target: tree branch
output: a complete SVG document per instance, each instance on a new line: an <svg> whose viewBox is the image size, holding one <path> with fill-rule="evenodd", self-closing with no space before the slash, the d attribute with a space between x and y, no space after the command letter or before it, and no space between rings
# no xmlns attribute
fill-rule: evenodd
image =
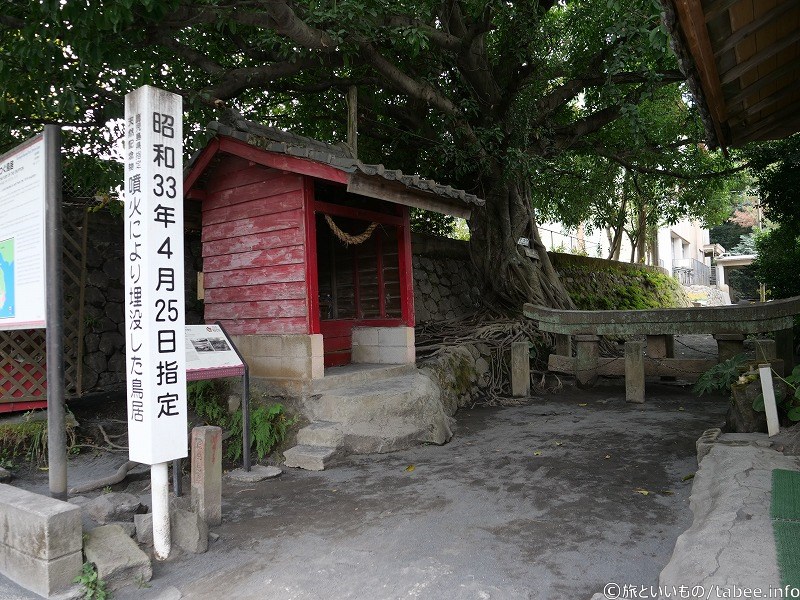
<svg viewBox="0 0 800 600"><path fill-rule="evenodd" d="M25 25L25 20L5 14L0 13L0 25L7 28L12 29L23 29Z"/></svg>
<svg viewBox="0 0 800 600"><path fill-rule="evenodd" d="M278 33L292 40L303 47L332 53L336 48L336 42L327 32L310 27L299 17L284 0L265 0L260 3L266 14L258 12L240 10L235 8L231 13L231 18L238 23L274 30Z"/></svg>
<svg viewBox="0 0 800 600"><path fill-rule="evenodd" d="M170 15L162 20L162 25L179 28L184 28L202 23L217 24L221 14L227 14L231 20L241 24L274 31L303 47L324 52L333 52L336 48L336 42L327 32L310 27L299 17L284 0L263 0L258 4L264 12L246 10L232 6L221 6L197 8L188 0L186 1Z"/></svg>
<svg viewBox="0 0 800 600"><path fill-rule="evenodd" d="M626 84L644 83L649 82L652 78L648 72L624 72L609 76L605 75L588 75L571 79L553 90L539 101L539 109L538 114L543 117L548 115L574 98L585 88L601 86L609 83L621 85ZM661 72L659 82L663 84L684 81L686 76L676 70Z"/></svg>
<svg viewBox="0 0 800 600"><path fill-rule="evenodd" d="M269 82L297 74L306 69L323 66L329 68L337 68L343 66L343 58L338 55L325 55L321 57L310 57L298 59L292 62L287 61L256 67L239 68L226 72L217 83L204 89L203 93L209 95L214 99L227 100L234 97L249 88L265 87Z"/></svg>
<svg viewBox="0 0 800 600"><path fill-rule="evenodd" d="M460 50L462 43L461 38L427 24L418 19L413 18L405 15L393 15L386 18L385 24L390 27L412 27L420 30L437 46L442 49L452 51L456 51Z"/></svg>
<svg viewBox="0 0 800 600"><path fill-rule="evenodd" d="M205 54L190 47L182 44L175 39L174 34L168 30L161 28L153 30L153 39L158 43L173 51L176 56L183 59L188 63L198 67L210 74L219 74L224 72L224 68L218 63Z"/></svg>
<svg viewBox="0 0 800 600"><path fill-rule="evenodd" d="M702 179L711 179L736 174L750 167L750 162L741 165L720 171L693 174L667 169L655 168L638 165L628 160L621 155L595 146L595 150L598 154L610 160L631 171L647 175L652 175L669 177L686 181Z"/></svg>

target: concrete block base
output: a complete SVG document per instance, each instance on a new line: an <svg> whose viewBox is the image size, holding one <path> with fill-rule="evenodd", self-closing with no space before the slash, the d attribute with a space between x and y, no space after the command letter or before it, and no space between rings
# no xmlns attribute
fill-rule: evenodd
<svg viewBox="0 0 800 600"><path fill-rule="evenodd" d="M0 537L0 572L16 583L40 595L47 596L72 586L72 581L80 572L82 562L82 523L80 507L4 484L0 484Z"/></svg>
<svg viewBox="0 0 800 600"><path fill-rule="evenodd" d="M357 327L352 330L352 363L390 364L409 364L415 362L415 351L414 328L410 327Z"/></svg>
<svg viewBox="0 0 800 600"><path fill-rule="evenodd" d="M53 593L67 589L71 586L74 579L80 574L83 562L81 550L56 559L48 560L33 557L8 546L0 545L0 572L19 585L35 593L45 597L50 597Z"/></svg>
<svg viewBox="0 0 800 600"><path fill-rule="evenodd" d="M304 380L321 379L324 375L324 363L323 340L321 334L288 334L286 335L245 335L231 336L233 341L248 363L251 377L271 379Z"/></svg>

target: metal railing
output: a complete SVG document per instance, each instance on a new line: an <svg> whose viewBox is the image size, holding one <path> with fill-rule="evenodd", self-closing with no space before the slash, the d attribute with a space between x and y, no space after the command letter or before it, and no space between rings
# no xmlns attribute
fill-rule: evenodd
<svg viewBox="0 0 800 600"><path fill-rule="evenodd" d="M677 278L682 285L710 285L710 281L711 271L710 267L695 259L689 258L673 259L672 263L672 268L673 276Z"/></svg>

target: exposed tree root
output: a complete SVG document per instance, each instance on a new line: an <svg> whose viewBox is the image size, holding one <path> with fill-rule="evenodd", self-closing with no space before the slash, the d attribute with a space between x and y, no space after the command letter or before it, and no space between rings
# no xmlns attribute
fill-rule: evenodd
<svg viewBox="0 0 800 600"><path fill-rule="evenodd" d="M495 406L510 406L524 404L526 400L511 397L508 353L509 355L512 342L525 341L533 343L537 363L546 364L547 350L553 345L549 334L540 332L532 320L523 317L513 318L484 310L467 317L436 322L422 323L416 328L417 356L421 359L431 358L447 348L466 344L481 345L489 348L490 353L488 378L489 383L485 391L486 395L482 405Z"/></svg>
<svg viewBox="0 0 800 600"><path fill-rule="evenodd" d="M140 463L133 461L128 461L119 467L119 469L112 475L99 479L74 487L69 490L69 494L79 494L119 483L125 479L131 470L140 465Z"/></svg>

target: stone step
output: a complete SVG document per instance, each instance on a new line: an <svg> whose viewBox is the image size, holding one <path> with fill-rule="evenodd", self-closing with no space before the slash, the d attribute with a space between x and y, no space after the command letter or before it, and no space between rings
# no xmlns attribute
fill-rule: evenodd
<svg viewBox="0 0 800 600"><path fill-rule="evenodd" d="M339 452L337 448L330 447L303 445L298 445L285 451L284 456L285 460L284 464L288 467L301 468L301 469L317 471L324 470L325 466L338 456Z"/></svg>
<svg viewBox="0 0 800 600"><path fill-rule="evenodd" d="M385 453L404 449L426 440L426 430L400 419L390 419L383 422L370 422L354 423L348 426L344 434L343 447L346 452L354 454Z"/></svg>
<svg viewBox="0 0 800 600"><path fill-rule="evenodd" d="M339 423L351 423L385 419L394 416L411 415L414 411L417 396L430 385L425 376L415 372L415 373L364 383L346 388L338 388L325 393L310 401L309 408L315 420Z"/></svg>
<svg viewBox="0 0 800 600"><path fill-rule="evenodd" d="M345 388L412 373L416 370L416 366L413 364L393 365L361 364L351 364L340 367L329 368L325 370L325 376L320 379L313 380L312 393L319 394L339 388Z"/></svg>
<svg viewBox="0 0 800 600"><path fill-rule="evenodd" d="M298 431L297 438L298 445L331 447L336 448L340 446L344 438L344 434L336 423L325 421L316 421Z"/></svg>

